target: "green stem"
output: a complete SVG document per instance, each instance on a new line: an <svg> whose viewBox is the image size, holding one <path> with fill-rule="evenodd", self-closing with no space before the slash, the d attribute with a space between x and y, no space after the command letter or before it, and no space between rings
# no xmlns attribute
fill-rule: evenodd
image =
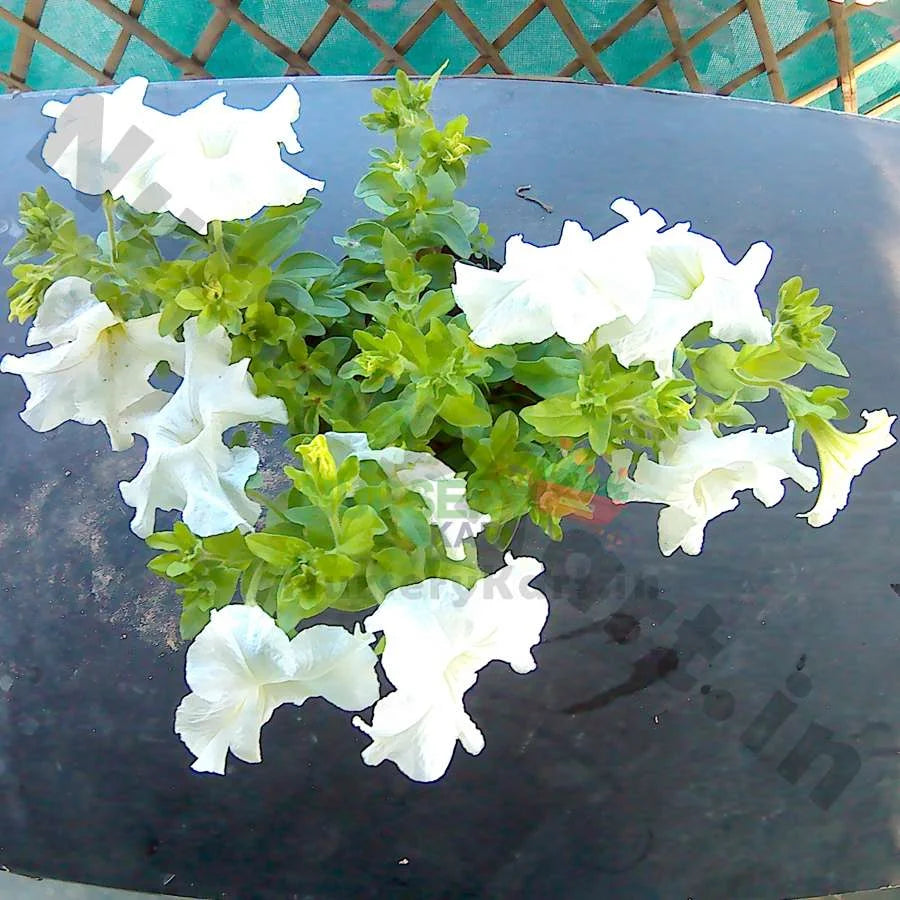
<svg viewBox="0 0 900 900"><path fill-rule="evenodd" d="M742 373L738 367L732 370L738 381L745 386L750 387L766 387L780 391L783 388L790 388L791 386L780 380L766 379L762 379L747 375Z"/></svg>
<svg viewBox="0 0 900 900"><path fill-rule="evenodd" d="M103 208L107 224L107 228L109 240L111 261L115 263L117 260L117 240L113 212L115 201L109 192L104 192L102 200Z"/></svg>
<svg viewBox="0 0 900 900"><path fill-rule="evenodd" d="M338 509L332 505L326 510L326 512L335 548L339 545L341 530Z"/></svg>
<svg viewBox="0 0 900 900"><path fill-rule="evenodd" d="M224 245L222 222L219 220L213 220L211 223L211 229L215 247L219 254L226 258L227 256Z"/></svg>

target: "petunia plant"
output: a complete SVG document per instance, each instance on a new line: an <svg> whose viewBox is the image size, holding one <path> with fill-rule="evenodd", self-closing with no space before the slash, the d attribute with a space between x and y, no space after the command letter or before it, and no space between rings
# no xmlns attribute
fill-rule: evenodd
<svg viewBox="0 0 900 900"><path fill-rule="evenodd" d="M490 149L461 116L439 125L429 111L438 76L413 82L400 70L393 86L378 87L364 125L381 137L355 192L371 213L336 237L334 259L303 247L325 185L283 159L301 151L294 129L301 101L290 84L264 110L235 109L221 93L176 116L146 105L146 79L43 106L54 123L42 150L47 165L79 191L101 197L107 228L89 236L43 186L20 199L23 236L11 251L10 319L29 325L25 343L45 348L0 360L0 371L21 375L29 394L21 419L38 432L67 422L104 425L114 452L145 443L145 460L118 489L133 513L130 529L156 552L149 568L177 586L190 692L177 708L175 727L202 772L225 773L227 755L259 763L261 729L280 705L321 698L356 715L351 722L372 739L361 755L369 766L389 759L412 780L434 781L446 773L457 742L476 755L486 739L464 707L464 697L491 660L528 673L549 611L547 598L530 583L544 570L540 560L505 553L502 569L483 571L475 544L482 538L505 552L524 517L560 541L565 517L589 515L591 498L658 503L660 552L700 554L708 522L738 505L737 492L748 490L767 507L781 501L788 478L819 497L805 518L819 528L847 504L851 481L894 440L888 411L862 412L866 427L854 433L833 424L850 415L847 389L831 383L804 388L791 380L810 368L838 380L849 376L832 345L831 309L795 277L782 286L773 312L763 308L758 292L773 252L760 240L733 264L714 240L623 197L610 204L623 222L596 237L587 223L565 221L557 244L536 247L517 234L507 239L501 264L479 210L457 199L472 158ZM755 426L751 406L774 394L784 407L785 428L771 433ZM279 442L288 460L275 478L262 479L253 442ZM806 436L817 449L821 472L797 459ZM381 697L377 665L393 688Z"/></svg>

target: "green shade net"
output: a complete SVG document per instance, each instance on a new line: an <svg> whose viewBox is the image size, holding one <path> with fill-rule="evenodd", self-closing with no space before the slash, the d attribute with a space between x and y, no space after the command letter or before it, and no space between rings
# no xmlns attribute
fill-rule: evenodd
<svg viewBox="0 0 900 900"><path fill-rule="evenodd" d="M733 0L669 0L702 88L713 93L763 62L760 47L749 13L744 11L701 40L691 39L733 5ZM648 77L643 73L673 50L672 38L659 11L655 8L599 53L599 60L614 81L625 84L636 79L649 88L684 91L691 89L683 64L675 60ZM122 29L87 0L47 0L39 24L40 31L102 71ZM539 76L556 75L578 56L551 11L544 7L500 52L505 64L516 74ZM138 21L177 51L190 57L217 11L207 0L145 0ZM286 62L233 21L228 24L204 66L216 78L284 75ZM242 0L240 11L291 50L299 49L330 6L323 0ZM368 74L384 58L380 49L351 22L341 16L309 59L321 75ZM448 74L460 73L480 55L457 22L443 12L405 53L406 61L420 73L429 73L449 59ZM833 32L828 30L779 62L789 99L798 98L839 74ZM886 0L847 17L854 66L896 43L900 37L900 0ZM830 17L828 0L761 0L773 46L778 52ZM431 4L426 0L354 0L349 6L389 45L394 45ZM91 85L98 79L38 42L25 77L28 86L37 90ZM636 0L566 0L569 11L589 43L596 40L636 7ZM529 4L526 0L460 0L458 5L489 41L497 39ZM900 53L858 76L859 112L867 112L900 93ZM179 78L181 71L140 40L132 36L113 76L117 82L137 73L157 81ZM749 78L732 90L733 96L762 100L774 99L766 73ZM0 68L9 73L18 36L14 23L0 20ZM842 109L841 91L836 89L812 102L815 107ZM25 0L0 0L0 5L19 18L25 10ZM581 82L595 79L582 67L572 76ZM127 13L132 0L111 0L114 5ZM892 118L900 116L896 106L885 114Z"/></svg>

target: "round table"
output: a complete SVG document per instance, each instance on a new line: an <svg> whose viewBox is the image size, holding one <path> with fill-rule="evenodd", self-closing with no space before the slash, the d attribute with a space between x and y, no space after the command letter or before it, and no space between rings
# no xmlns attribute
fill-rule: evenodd
<svg viewBox="0 0 900 900"><path fill-rule="evenodd" d="M656 506L631 506L604 528L573 524L560 545L523 526L513 550L544 558L551 613L533 674L523 679L499 664L484 671L466 704L488 741L480 757L457 752L447 776L433 785L412 784L389 763L370 770L358 758L366 739L324 702L282 708L263 732L263 765L230 764L226 778L196 775L172 727L174 707L186 691L175 594L143 568L151 553L127 531L130 515L115 487L140 467L140 451L111 454L102 429L69 424L42 436L16 419L25 399L23 384L10 376L0 390L0 498L0 863L15 871L149 891L222 898L565 898L569 900L796 897L900 882L900 715L895 690L900 669L899 450L891 450L856 481L849 507L823 530L794 517L812 504L798 489L769 511L751 498L709 526L702 556L663 558L656 545ZM584 84L493 78L445 79L434 96L438 120L463 112L494 149L473 162L463 198L480 206L498 241L520 231L533 243L554 243L567 217L598 233L619 222L608 204L621 195L716 238L733 260L757 239L770 242L775 256L760 290L764 306L774 310L778 285L797 273L835 307L836 348L852 374L850 430L862 427L859 410L896 406L900 376L900 127L892 123L786 106ZM338 256L331 240L365 211L352 195L374 137L358 123L369 107L373 79L300 78L302 171L328 180L305 247ZM17 194L42 184L95 232L103 227L97 198L79 197L40 161L40 148L51 123L40 111L47 93L1 97L0 252L16 240ZM282 89L283 79L151 84L147 102L174 113L225 87L232 104L262 107ZM24 352L24 328L1 323L3 352ZM783 411L775 401L763 407L760 424L783 428ZM516 196L522 184L553 211ZM809 441L802 458L816 463Z"/></svg>

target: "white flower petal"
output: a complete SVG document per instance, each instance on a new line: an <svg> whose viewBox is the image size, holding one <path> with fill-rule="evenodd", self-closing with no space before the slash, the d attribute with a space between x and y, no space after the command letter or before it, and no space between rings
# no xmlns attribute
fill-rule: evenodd
<svg viewBox="0 0 900 900"><path fill-rule="evenodd" d="M196 759L191 768L199 772L208 772L224 775L226 760L230 744L233 724L236 714L234 706L226 700L215 702L207 701L193 693L184 697L176 710L174 730Z"/></svg>
<svg viewBox="0 0 900 900"><path fill-rule="evenodd" d="M355 716L352 723L371 737L373 741L362 753L363 762L374 767L387 759L393 762L410 779L420 782L433 782L444 775L452 758L457 740L472 755L480 753L484 746L483 735L465 711L461 699L456 700L447 693L438 702L433 698L397 691L381 699L375 706L372 726Z"/></svg>
<svg viewBox="0 0 900 900"><path fill-rule="evenodd" d="M387 641L381 659L385 672L395 687L412 690L421 689L426 682L431 685L442 683L446 672L465 648L470 624L462 613L470 593L462 584L445 579L433 578L388 592L379 607L364 622L367 632L383 632ZM458 672L462 692L474 683L475 678L473 672Z"/></svg>
<svg viewBox="0 0 900 900"><path fill-rule="evenodd" d="M444 775L458 739L471 754L481 752L485 739L463 708L463 695L477 682L477 672L495 658L509 663L515 671L525 673L536 667L530 651L538 641L547 617L547 598L527 584L544 569L538 560L505 555L506 566L469 589L447 579L431 579L388 592L379 608L364 621L369 632L382 631L386 640L381 662L396 691L376 703L371 727L356 717L353 722L373 738L373 743L363 752L363 760L373 766L388 758L413 780L432 781Z"/></svg>
<svg viewBox="0 0 900 900"><path fill-rule="evenodd" d="M229 750L238 758L247 763L261 762L260 738L262 726L268 722L275 707L265 703L263 691L253 691L238 699L231 698L214 701L208 701L194 694L187 695L176 710L175 730L188 748L197 758L191 767L194 771L224 774L226 757Z"/></svg>
<svg viewBox="0 0 900 900"><path fill-rule="evenodd" d="M224 774L227 751L248 763L260 762L260 731L278 706L284 703L302 704L307 698L319 696L344 709L360 709L373 704L379 696L378 681L374 670L377 659L371 648L372 636L334 626L319 625L302 631L291 641L259 606L231 605L211 612L210 621L189 648L186 661L186 679L193 692L184 698L176 711L175 730L197 758L192 769Z"/></svg>
<svg viewBox="0 0 900 900"><path fill-rule="evenodd" d="M299 705L308 698L319 697L344 710L359 710L371 706L379 697L379 684L375 669L377 658L371 647L373 636L364 634L358 629L352 633L339 626L316 625L300 631L290 644L297 668L292 679L269 688L269 699Z"/></svg>
<svg viewBox="0 0 900 900"><path fill-rule="evenodd" d="M215 420L222 430L251 421L265 421L283 424L287 422L287 412L283 402L276 397L258 397L254 391L253 381L248 372L249 359L242 359L230 365L231 343L223 327L219 326L204 335L200 334L196 319L191 318L184 324L185 350L185 381L189 383L192 406L204 420Z"/></svg>
<svg viewBox="0 0 900 900"><path fill-rule="evenodd" d="M261 608L239 604L233 604L211 612L210 621L195 639L186 655L186 680L192 691L199 696L211 701L257 689L262 685L286 681L296 676L297 662L288 637Z"/></svg>
<svg viewBox="0 0 900 900"><path fill-rule="evenodd" d="M469 323L473 342L483 347L528 342L539 342L557 333L575 345L586 342L595 329L624 315L635 322L644 314L654 278L647 257L647 242L642 238L644 227L639 227L594 239L578 222L565 221L558 244L542 247L526 244L518 234L507 241L506 263L499 272L490 272L457 262L454 295Z"/></svg>
<svg viewBox="0 0 900 900"><path fill-rule="evenodd" d="M656 234L664 228L666 224L665 220L657 210L649 209L642 213L639 207L632 200L625 198L618 198L610 204L610 209L626 219L625 223L619 225L607 232L602 236L608 239L614 237L627 236L631 239L639 239L645 241L648 245L654 241Z"/></svg>
<svg viewBox="0 0 900 900"><path fill-rule="evenodd" d="M246 496L244 489L247 480L257 469L259 456L252 448L227 448L221 439L223 430L251 421L287 422L287 412L283 402L275 397L256 397L247 371L248 359L229 365L230 343L221 325L202 337L193 318L184 325L186 355L184 380L170 401L158 412L141 418L132 426L148 440L147 461L133 481L119 484L124 501L136 510L131 529L143 538L153 531L156 509L182 509L184 522L198 537L231 531L236 527L250 531L259 515L260 507Z"/></svg>
<svg viewBox="0 0 900 900"><path fill-rule="evenodd" d="M762 312L756 290L771 259L771 247L761 242L752 245L739 264L730 263L716 242L690 230L688 223L681 223L661 233L656 233L664 222L653 209L638 218L638 209L628 201L616 201L614 209L630 220L597 240L603 240L621 229L641 227L641 235L633 239L634 244L645 243L653 272L654 286L642 318L634 322L623 318L603 325L596 340L609 344L620 363L626 367L652 360L659 375L667 378L673 376L673 357L676 346L691 329L704 322L711 322L711 336L723 341L743 341L755 345L769 344L772 339L771 325Z"/></svg>
<svg viewBox="0 0 900 900"><path fill-rule="evenodd" d="M50 285L28 337L28 344L50 342L52 348L18 357L9 355L0 360L0 371L19 374L31 394L21 417L33 429L40 432L49 431L70 420L90 425L103 422L114 450L125 449L133 444L133 420L125 411L139 403L144 408L159 408L168 396L151 386L148 379L160 361L165 360L178 372L183 368L183 346L170 337L160 337L158 332L159 314L121 322L105 303L99 302L85 279L69 277Z"/></svg>
<svg viewBox="0 0 900 900"><path fill-rule="evenodd" d="M112 312L106 304L101 304L93 293L91 283L82 277L71 276L57 280L47 288L37 313L26 337L26 343L30 346L47 343L54 347L76 340L84 328L82 315L86 313L96 313L99 307L106 310L112 317Z"/></svg>
<svg viewBox="0 0 900 900"><path fill-rule="evenodd" d="M862 411L866 424L859 432L848 434L827 423L811 419L809 431L815 442L822 470L822 484L816 504L809 512L801 514L812 527L820 527L831 522L837 513L847 505L852 481L868 463L876 459L881 451L897 443L891 432L891 427L897 416L888 414L886 408L874 412Z"/></svg>
<svg viewBox="0 0 900 900"><path fill-rule="evenodd" d="M111 93L93 93L76 97L67 104L47 103L43 113L57 119L56 131L49 136L43 151L45 161L78 190L95 195L109 190L143 212L170 212L203 234L211 220L247 219L266 207L301 203L309 190L322 190L324 182L310 178L281 160L281 147L294 154L301 149L291 124L299 117L300 100L295 88L289 85L263 110L233 108L224 103L225 93L216 94L180 115L167 115L143 104L147 80L133 77Z"/></svg>
<svg viewBox="0 0 900 900"><path fill-rule="evenodd" d="M530 649L538 643L548 614L547 598L528 583L543 571L543 564L534 558L523 557L516 559L507 553L505 566L493 574L478 581L470 591L455 582L444 579L430 579L389 592L378 609L365 622L366 630L383 632L387 641L381 663L394 686L403 689L421 688L433 676L457 685L461 694L474 684L476 672L494 659L508 662L515 671L524 674L536 668Z"/></svg>
<svg viewBox="0 0 900 900"><path fill-rule="evenodd" d="M193 692L184 698L176 711L175 730L197 759L191 768L224 774L226 756L229 749L240 759L252 763L260 762L260 731L282 700L272 695L272 689L296 676L297 663L288 638L260 608L242 605L229 605L223 609L212 611L210 621L189 648L186 659L186 679Z"/></svg>
<svg viewBox="0 0 900 900"><path fill-rule="evenodd" d="M526 280L503 276L502 272L493 272L458 262L455 265L456 278L453 290L458 304L466 313L471 329L470 339L480 347L492 347L502 344L537 343L554 334L553 315L540 292L531 293Z"/></svg>
<svg viewBox="0 0 900 900"><path fill-rule="evenodd" d="M425 473L425 465L429 467L428 472L434 477L453 477L453 471L430 454L423 452L410 451L397 447L390 447L379 450L371 450L366 433L340 432L329 431L324 434L330 451L335 460L336 465L340 466L349 456L355 456L360 460L375 460L390 478L396 478L401 471L415 470Z"/></svg>
<svg viewBox="0 0 900 900"><path fill-rule="evenodd" d="M659 540L661 552L668 556L680 547L685 553L696 555L701 551L705 526L712 519L737 507L736 492L751 488L756 497L768 507L780 501L784 493L782 482L790 477L805 490L812 490L818 483L818 474L815 469L802 465L792 452L793 423L780 432L768 434L764 428L747 429L720 437L714 434L709 423L704 421L698 431L681 430L677 438L662 445L657 463L644 456L639 460L632 480L625 477L613 477L615 492L625 502L653 502L666 504L659 517Z"/></svg>
<svg viewBox="0 0 900 900"><path fill-rule="evenodd" d="M157 140L168 116L143 104L148 82L146 78L134 76L112 91L93 91L78 96L66 103L51 100L41 109L44 115L56 119L55 128L44 143L42 154L45 163L82 193L98 195L110 190L116 197L123 197L133 204L153 180L147 172L161 149Z"/></svg>
<svg viewBox="0 0 900 900"><path fill-rule="evenodd" d="M701 552L704 538L705 521L701 521L679 506L667 506L660 511L658 518L658 539L660 550L665 556L669 556L680 547L687 555L697 555ZM735 499L730 508L736 507L738 503Z"/></svg>
<svg viewBox="0 0 900 900"><path fill-rule="evenodd" d="M504 568L481 580L473 588L467 604L467 612L474 624L466 653L470 661L484 665L493 660L505 661L518 673L525 674L537 668L530 650L538 643L549 612L547 597L543 593L531 586L530 582L545 570L540 560L528 557L513 558L512 554L506 553Z"/></svg>

